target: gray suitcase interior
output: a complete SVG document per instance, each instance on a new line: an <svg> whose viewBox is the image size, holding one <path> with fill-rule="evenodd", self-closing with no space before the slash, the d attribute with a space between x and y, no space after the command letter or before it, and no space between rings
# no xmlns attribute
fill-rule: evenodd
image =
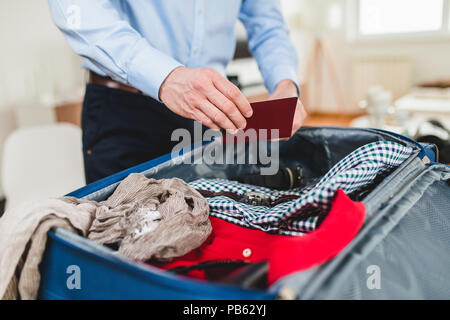
<svg viewBox="0 0 450 320"><path fill-rule="evenodd" d="M421 146L411 140L379 130L373 130L324 127L326 128L302 128L288 141L279 145L280 167L302 165L308 180L322 176L336 163L357 148L371 142L385 140L395 141L413 147L415 152L407 161L385 178L367 195L362 199L367 209L367 216L363 228L351 244L333 260L321 266L282 278L269 289L278 292L294 292L297 298L304 299L450 299L450 187L448 183L450 176L450 167L435 163L425 164L422 158L425 154ZM180 159L174 159L142 172L148 177L158 178L179 177L188 182L202 177L231 179L242 174L258 172L260 168L256 164L224 165L188 164L180 163ZM85 197L97 201L106 199L114 190L118 183L114 183L90 194ZM379 277L379 286L371 285L374 276ZM202 150L199 148L183 157L189 157Z"/></svg>

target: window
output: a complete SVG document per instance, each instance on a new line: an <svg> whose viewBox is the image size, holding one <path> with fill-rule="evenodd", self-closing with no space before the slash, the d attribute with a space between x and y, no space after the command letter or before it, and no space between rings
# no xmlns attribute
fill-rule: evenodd
<svg viewBox="0 0 450 320"><path fill-rule="evenodd" d="M420 36L450 36L450 0L354 0L353 10L355 21L352 25L352 32L355 37L359 39L382 38L412 38Z"/></svg>

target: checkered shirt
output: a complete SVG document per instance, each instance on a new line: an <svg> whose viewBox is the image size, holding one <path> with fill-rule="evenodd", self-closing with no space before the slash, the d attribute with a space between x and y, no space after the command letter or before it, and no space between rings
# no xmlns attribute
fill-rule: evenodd
<svg viewBox="0 0 450 320"><path fill-rule="evenodd" d="M241 196L250 191L255 191L268 196L273 200L286 195L295 195L300 197L271 207L250 205L237 201L225 196L220 196L208 198L211 215L241 226L265 231L271 233L287 235L301 235L315 230L329 211L336 191L341 189L348 194L370 184L378 175L388 172L401 164L412 155L412 148L388 141L381 141L368 144L356 150L340 161L325 174L315 185L301 189L294 189L287 191L279 191L223 179L201 179L191 182L190 186L198 190L204 190L214 192L231 192L237 195Z"/></svg>

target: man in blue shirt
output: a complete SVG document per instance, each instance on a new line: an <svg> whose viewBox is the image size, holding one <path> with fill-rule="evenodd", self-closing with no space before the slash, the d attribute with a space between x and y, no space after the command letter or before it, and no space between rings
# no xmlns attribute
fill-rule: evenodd
<svg viewBox="0 0 450 320"><path fill-rule="evenodd" d="M48 0L52 18L75 52L84 58L83 67L91 71L83 106L82 124L83 130L83 146L87 183L171 151L176 142L170 141L171 134L177 127L192 130L194 119L208 128L234 130L246 127L246 119L252 115L251 106L240 90L224 77L226 65L232 59L236 44L234 28L237 18L241 20L247 30L250 50L258 64L272 99L297 96L299 92L296 76L297 58L295 50L291 43L280 11L279 2L274 0ZM299 128L305 116L304 108L299 101L294 123L294 130Z"/></svg>

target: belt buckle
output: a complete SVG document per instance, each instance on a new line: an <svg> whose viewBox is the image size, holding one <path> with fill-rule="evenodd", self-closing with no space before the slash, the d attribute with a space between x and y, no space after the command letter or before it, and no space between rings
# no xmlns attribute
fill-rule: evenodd
<svg viewBox="0 0 450 320"><path fill-rule="evenodd" d="M257 206L271 206L271 201L269 196L257 191L249 191L244 194L242 199L241 202L252 205Z"/></svg>

